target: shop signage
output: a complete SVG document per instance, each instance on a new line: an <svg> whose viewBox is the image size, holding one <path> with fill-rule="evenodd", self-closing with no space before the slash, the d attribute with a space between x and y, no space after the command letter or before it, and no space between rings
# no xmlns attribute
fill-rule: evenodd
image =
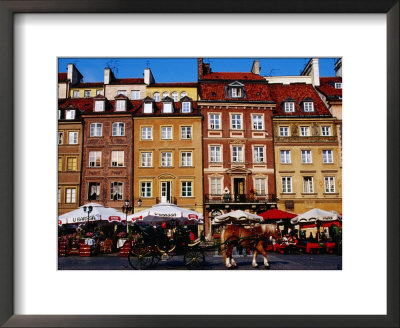
<svg viewBox="0 0 400 328"><path fill-rule="evenodd" d="M177 217L177 214L175 213L159 213L155 212L154 215L154 216L165 217Z"/></svg>
<svg viewBox="0 0 400 328"><path fill-rule="evenodd" d="M118 216L111 216L108 218L109 222L116 221L120 222L121 220L122 219Z"/></svg>

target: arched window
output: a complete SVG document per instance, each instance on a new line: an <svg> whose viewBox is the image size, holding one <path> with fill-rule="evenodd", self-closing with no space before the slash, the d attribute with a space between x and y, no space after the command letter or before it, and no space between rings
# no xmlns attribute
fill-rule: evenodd
<svg viewBox="0 0 400 328"><path fill-rule="evenodd" d="M183 91L182 93L181 91L180 97L181 99L186 96L187 96L187 92Z"/></svg>
<svg viewBox="0 0 400 328"><path fill-rule="evenodd" d="M159 92L155 92L153 95L154 101L159 102L160 100L160 93Z"/></svg>
<svg viewBox="0 0 400 328"><path fill-rule="evenodd" d="M162 97L163 98L168 97L169 96L169 92L165 92L167 91L163 92Z"/></svg>
<svg viewBox="0 0 400 328"><path fill-rule="evenodd" d="M176 102L179 100L178 97L178 93L174 91L172 94L172 97L175 103Z"/></svg>

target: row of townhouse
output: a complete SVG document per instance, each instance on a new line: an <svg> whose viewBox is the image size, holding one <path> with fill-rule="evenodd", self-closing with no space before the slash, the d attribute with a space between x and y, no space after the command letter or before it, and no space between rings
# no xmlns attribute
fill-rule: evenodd
<svg viewBox="0 0 400 328"><path fill-rule="evenodd" d="M84 83L59 77L59 90L70 90L59 101L58 203L60 215L90 201L96 201L110 207L119 208L128 199L136 212L164 200L204 214L206 232L210 231L211 218L232 209L244 209L259 212L275 207L299 213L314 207L341 212L341 84L341 77L318 78L318 60L312 59L300 77L261 77L258 61L254 62L251 72L239 73L212 72L209 65L198 59L198 83L156 83L149 69L144 70L144 79L115 79L110 69L105 69L103 91L86 98L84 93L74 98L75 87L85 89ZM69 65L67 75L80 77L75 67ZM70 84L65 88L60 88L61 83ZM335 106L335 117L330 109Z"/></svg>

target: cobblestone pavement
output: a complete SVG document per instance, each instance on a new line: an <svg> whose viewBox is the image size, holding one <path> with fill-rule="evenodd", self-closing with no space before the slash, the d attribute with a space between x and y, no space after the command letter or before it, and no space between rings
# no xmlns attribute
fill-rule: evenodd
<svg viewBox="0 0 400 328"><path fill-rule="evenodd" d="M289 254L269 253L268 258L271 270L341 270L342 266L342 256L327 254L314 255L310 254ZM90 257L68 256L59 258L58 263L60 270L132 270L128 262L128 258L120 258L117 254L113 255L99 255ZM156 266L151 269L155 270L187 270L183 264L183 256L175 256L165 261L160 261ZM260 267L259 269L254 269L251 267L252 255L246 256L236 256L234 259L238 266L238 270L259 270L263 270L263 260L262 256L258 256L257 261ZM202 270L227 270L222 260L221 256L215 256L211 254L207 254L205 263Z"/></svg>

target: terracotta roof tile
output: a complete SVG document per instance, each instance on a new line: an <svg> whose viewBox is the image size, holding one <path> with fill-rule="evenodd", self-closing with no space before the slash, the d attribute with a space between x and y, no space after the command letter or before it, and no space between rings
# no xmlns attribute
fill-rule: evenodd
<svg viewBox="0 0 400 328"><path fill-rule="evenodd" d="M58 73L58 82L67 82L68 80L67 73Z"/></svg>
<svg viewBox="0 0 400 328"><path fill-rule="evenodd" d="M203 75L202 81L203 80L238 80L242 81L244 80L248 81L255 80L262 81L266 80L261 76L250 72L214 72L209 74Z"/></svg>
<svg viewBox="0 0 400 328"><path fill-rule="evenodd" d="M119 78L121 79L116 79L112 80L110 84L115 85L133 84L144 84L144 79L142 78Z"/></svg>
<svg viewBox="0 0 400 328"><path fill-rule="evenodd" d="M342 78L340 77L321 77L320 80L320 84L321 85L316 88L328 98L331 99L339 99L339 97L342 97L342 89L336 89L335 86L335 82L342 82Z"/></svg>
<svg viewBox="0 0 400 328"><path fill-rule="evenodd" d="M85 88L98 87L102 87L104 86L103 82L91 82L85 83L81 82L81 83L76 84L70 88Z"/></svg>
<svg viewBox="0 0 400 328"><path fill-rule="evenodd" d="M155 83L148 86L150 87L197 87L197 82L187 82L177 83L171 82L173 83Z"/></svg>

